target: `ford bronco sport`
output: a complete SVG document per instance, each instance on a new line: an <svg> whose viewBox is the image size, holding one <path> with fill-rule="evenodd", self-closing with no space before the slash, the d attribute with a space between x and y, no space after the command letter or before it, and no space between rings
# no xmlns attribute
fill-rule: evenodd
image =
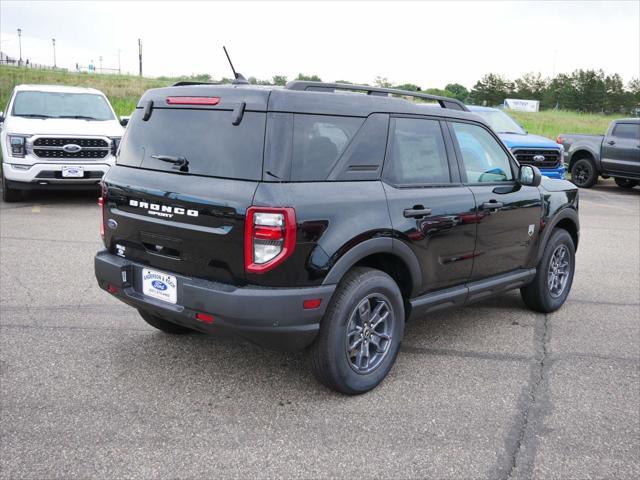
<svg viewBox="0 0 640 480"><path fill-rule="evenodd" d="M350 395L372 390L389 372L399 351L405 322L442 308L463 305L518 287L526 306L540 312L553 312L563 304L571 288L579 229L577 188L567 181L542 178L536 166L520 165L487 124L458 101L419 93L361 86L296 81L283 88L181 84L144 93L120 144L116 164L103 179L102 232L106 249L95 255L95 271L100 287L137 309L148 324L172 334L228 328L258 344L278 349L310 349L313 372L324 385Z"/></svg>

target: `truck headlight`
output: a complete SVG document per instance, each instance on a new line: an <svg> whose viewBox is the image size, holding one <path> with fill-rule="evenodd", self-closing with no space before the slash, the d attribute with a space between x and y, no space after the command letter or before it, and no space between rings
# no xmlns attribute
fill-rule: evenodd
<svg viewBox="0 0 640 480"><path fill-rule="evenodd" d="M20 135L7 135L7 138L9 154L13 157L24 158L26 154L26 141L27 137Z"/></svg>

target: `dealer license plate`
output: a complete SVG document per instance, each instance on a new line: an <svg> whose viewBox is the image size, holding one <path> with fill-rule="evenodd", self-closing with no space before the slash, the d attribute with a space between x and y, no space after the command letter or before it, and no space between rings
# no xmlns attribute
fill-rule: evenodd
<svg viewBox="0 0 640 480"><path fill-rule="evenodd" d="M79 166L63 166L62 169L62 177L65 178L83 178L84 176L84 172L83 167Z"/></svg>
<svg viewBox="0 0 640 480"><path fill-rule="evenodd" d="M177 284L176 277L165 273L145 268L142 268L142 286L144 295L173 304L177 304Z"/></svg>

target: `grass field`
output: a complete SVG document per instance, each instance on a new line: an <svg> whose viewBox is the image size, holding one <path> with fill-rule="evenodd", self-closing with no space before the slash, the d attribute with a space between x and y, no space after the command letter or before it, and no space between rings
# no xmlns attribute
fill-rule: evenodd
<svg viewBox="0 0 640 480"><path fill-rule="evenodd" d="M130 115L135 108L137 101L144 91L150 88L168 86L176 79L164 79L142 78L134 76L94 74L57 71L49 70L34 70L14 67L0 66L0 109L4 108L8 100L9 95L15 84L54 84L93 87L103 91L109 99L118 115ZM604 134L610 121L620 116L612 116L592 114L586 114L568 111L555 111L550 110L535 113L519 112L508 112L514 117L531 133L545 136L552 139L556 138L559 133L571 133Z"/></svg>

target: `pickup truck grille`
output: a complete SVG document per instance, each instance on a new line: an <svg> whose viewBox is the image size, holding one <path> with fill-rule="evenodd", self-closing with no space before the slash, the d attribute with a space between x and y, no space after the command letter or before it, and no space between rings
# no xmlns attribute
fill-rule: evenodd
<svg viewBox="0 0 640 480"><path fill-rule="evenodd" d="M106 157L110 152L110 144L106 140L99 138L69 138L39 137L33 143L33 151L36 156L40 158L61 159L101 159Z"/></svg>
<svg viewBox="0 0 640 480"><path fill-rule="evenodd" d="M553 168L558 166L561 156L559 151L553 150L516 149L512 151L521 165L532 165L543 168ZM534 158L540 156L544 158L543 160Z"/></svg>

